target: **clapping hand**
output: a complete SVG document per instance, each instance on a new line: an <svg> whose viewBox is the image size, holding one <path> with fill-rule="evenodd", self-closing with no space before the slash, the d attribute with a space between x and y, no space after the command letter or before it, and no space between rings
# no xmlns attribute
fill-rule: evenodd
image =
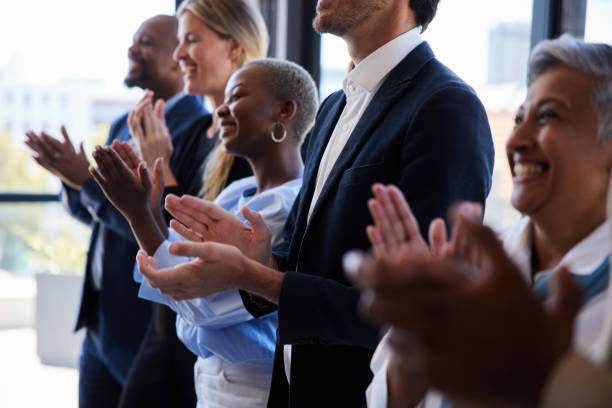
<svg viewBox="0 0 612 408"><path fill-rule="evenodd" d="M242 207L242 214L251 226L244 223L241 219L212 202L187 195L180 198L170 194L166 199L166 208L179 222L172 220L170 226L186 239L197 242L211 241L235 246L248 257L266 265L270 264L271 252L271 234L270 230L260 215L246 206Z"/></svg>
<svg viewBox="0 0 612 408"><path fill-rule="evenodd" d="M84 151L82 142L80 143L78 153L75 149L70 139L64 126L61 126L61 133L63 138L63 142L55 139L43 131L38 135L31 131L26 132L26 139L25 143L34 153L33 157L38 164L59 178L64 183L70 187L75 189L80 190L82 186L90 177L88 170L89 164Z"/></svg>
<svg viewBox="0 0 612 408"><path fill-rule="evenodd" d="M150 285L176 300L182 300L207 296L228 289L237 287L246 258L236 247L217 243L184 241L173 243L169 246L170 253L179 256L193 257L195 260L169 268L158 270L154 259L141 250L137 256L137 260L140 273L146 278Z"/></svg>
<svg viewBox="0 0 612 408"><path fill-rule="evenodd" d="M103 147L97 146L92 155L98 164L98 168L90 167L89 171L114 206L130 221L144 211L149 212L149 201L152 185L146 164L142 162L137 162L134 158L130 158L123 148L115 145L128 160L124 161L113 147Z"/></svg>
<svg viewBox="0 0 612 408"><path fill-rule="evenodd" d="M146 91L142 99L130 113L127 120L130 133L139 149L142 159L152 168L157 158L163 158L163 171L167 185L176 185L178 184L170 168L170 162L174 149L171 137L165 122L164 109L164 101L160 99L153 105L153 100L154 94L150 91Z"/></svg>

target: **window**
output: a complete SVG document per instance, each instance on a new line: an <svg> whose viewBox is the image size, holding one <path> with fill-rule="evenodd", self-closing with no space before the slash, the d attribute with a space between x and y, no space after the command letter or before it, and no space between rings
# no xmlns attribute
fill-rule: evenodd
<svg viewBox="0 0 612 408"><path fill-rule="evenodd" d="M588 0L585 25L585 41L611 43L612 41L612 26L610 23L610 18L612 15L612 1L608 0Z"/></svg>
<svg viewBox="0 0 612 408"><path fill-rule="evenodd" d="M58 351L60 343L67 345L68 358L43 356L44 338L34 330L36 303L44 294L34 279L38 272L49 272L60 278L74 278L66 296L54 292L51 298L57 307L68 297L77 304L80 290L80 276L83 270L90 229L69 216L59 201L11 202L17 194L36 194L25 198L32 200L53 200L60 188L59 181L35 163L23 143L24 132L32 127L39 132L41 124L53 136L60 137L59 124L65 124L75 145L84 140L86 150L90 151L118 112L107 106L121 106L124 111L136 101L140 92L126 90L122 83L128 64L126 56L133 34L143 20L157 14L174 14L175 0L150 0L143 2L108 0L103 3L69 0L34 0L29 2L9 1L0 3L0 36L4 39L0 53L0 82L2 111L0 115L0 277L0 335L3 387L0 396L0 406L47 406L77 407L77 370L40 365L40 360L74 366L82 335L70 337L78 309L74 304L55 310L42 305L38 312L48 311L57 331L67 337L51 347L51 351ZM30 392L33 385L42 392ZM38 315L41 324L46 319Z"/></svg>

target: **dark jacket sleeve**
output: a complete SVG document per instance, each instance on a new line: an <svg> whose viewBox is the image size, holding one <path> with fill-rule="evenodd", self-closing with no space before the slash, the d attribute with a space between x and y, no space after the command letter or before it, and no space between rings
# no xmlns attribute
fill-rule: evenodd
<svg viewBox="0 0 612 408"><path fill-rule="evenodd" d="M99 222L105 227L112 230L130 242L136 243L128 223L123 216L110 202L106 197L102 190L91 176L84 184L80 191L76 190L64 185L62 193L64 202L67 206L68 212L77 219L88 224L92 222ZM114 141L126 125L127 114L113 122L106 144L109 145Z"/></svg>

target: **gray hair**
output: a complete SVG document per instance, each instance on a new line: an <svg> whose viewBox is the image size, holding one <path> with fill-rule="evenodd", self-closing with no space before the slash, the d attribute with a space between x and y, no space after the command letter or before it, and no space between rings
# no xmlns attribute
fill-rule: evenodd
<svg viewBox="0 0 612 408"><path fill-rule="evenodd" d="M269 72L269 80L272 85L275 96L280 100L290 100L295 102L296 106L296 112L294 118L294 130L298 139L301 141L307 133L313 126L319 103L317 87L309 73L302 67L294 63L289 61L271 58L251 60L245 67L252 66L262 67Z"/></svg>
<svg viewBox="0 0 612 408"><path fill-rule="evenodd" d="M593 93L591 100L593 109L598 121L598 136L600 140L612 140L612 46L606 44L588 43L578 40L568 34L564 34L559 39L542 41L534 48L529 59L527 79L528 87L538 77L550 69L561 66L576 70L593 78L594 82Z"/></svg>

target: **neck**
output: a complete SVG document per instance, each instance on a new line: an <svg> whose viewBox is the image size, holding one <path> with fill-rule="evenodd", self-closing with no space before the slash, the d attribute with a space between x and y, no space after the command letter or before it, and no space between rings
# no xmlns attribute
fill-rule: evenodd
<svg viewBox="0 0 612 408"><path fill-rule="evenodd" d="M299 148L293 149L273 149L278 151L282 151L282 154L276 154L264 155L255 159L248 159L256 179L257 187L257 191L261 192L293 180L302 176L303 166ZM287 138L292 137L288 134Z"/></svg>
<svg viewBox="0 0 612 408"><path fill-rule="evenodd" d="M154 101L157 101L159 99L166 101L171 98L178 93L183 89L183 85L182 80L180 83L170 84L161 84L156 87L151 87L151 89L154 93Z"/></svg>
<svg viewBox="0 0 612 408"><path fill-rule="evenodd" d="M402 34L417 26L412 13L408 7L402 4L396 2L395 6L391 7L383 13L371 18L349 33L346 34L342 37L347 44L349 53L354 65L358 64L370 54L385 44Z"/></svg>
<svg viewBox="0 0 612 408"><path fill-rule="evenodd" d="M606 201L600 199L596 209L592 207L580 212L572 214L564 214L562 223L560 222L559 211L551 216L532 216L531 219L533 223L533 243L534 255L532 258L532 272L551 269L558 265L564 255L568 252L577 244L585 238L606 220Z"/></svg>

